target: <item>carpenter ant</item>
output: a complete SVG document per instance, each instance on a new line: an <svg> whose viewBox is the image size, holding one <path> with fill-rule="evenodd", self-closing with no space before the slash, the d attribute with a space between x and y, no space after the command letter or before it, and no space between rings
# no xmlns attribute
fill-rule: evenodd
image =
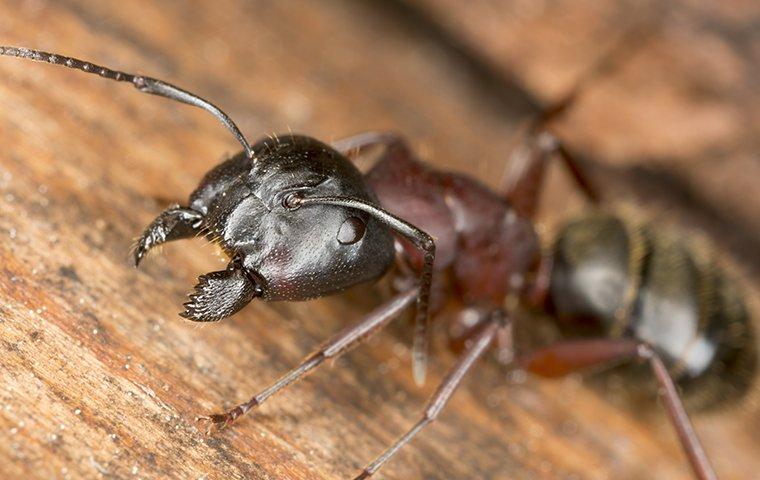
<svg viewBox="0 0 760 480"><path fill-rule="evenodd" d="M383 276L394 262L398 263L399 293L364 318L333 337L317 351L270 386L228 412L200 418L209 425L224 428L325 361L342 354L378 330L416 300L417 308L413 350L413 374L418 384L424 380L427 354L428 316L439 313L448 299L458 299L469 318L474 311L479 320L469 331L468 346L434 394L419 421L355 478L364 480L378 471L396 452L438 416L471 366L494 344L509 358L514 358L510 331L517 306L534 305L553 315L566 332L576 332L590 324L597 328L596 336L575 336L541 348L519 359L529 371L546 376L559 376L593 366L643 358L652 369L660 394L697 479L717 479L683 406L678 388L688 395L714 389L737 398L748 389L757 362L747 310L734 285L717 266L701 260L695 251L660 234L655 228L634 225L613 215L594 213L562 226L550 252L542 252L533 221L546 165L551 158L561 159L591 201L598 197L576 162L545 127L548 121L567 107L568 100L533 123L523 154L514 158L504 190L499 193L464 175L437 170L418 161L403 140L394 134L369 133L326 144L309 137L287 134L250 145L231 119L213 104L161 80L120 72L64 56L20 48L0 47L0 54L53 63L133 84L138 90L194 105L209 111L233 133L244 149L208 172L185 206L173 206L161 213L142 234L133 256L137 266L151 248L168 241L203 235L220 245L231 261L226 269L201 276L181 315L195 322L217 321L234 314L253 299L296 301L322 296ZM382 156L364 176L348 159L375 146L383 146Z"/></svg>

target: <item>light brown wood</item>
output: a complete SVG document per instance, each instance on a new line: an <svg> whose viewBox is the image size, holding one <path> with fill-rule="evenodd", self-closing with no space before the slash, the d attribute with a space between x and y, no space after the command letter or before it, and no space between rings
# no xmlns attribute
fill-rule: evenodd
<svg viewBox="0 0 760 480"><path fill-rule="evenodd" d="M556 126L566 144L581 154L598 162L608 182L656 210L678 207L675 217L710 233L712 239L741 261L754 278L760 277L760 208L756 193L749 202L746 193L757 190L754 179L760 177L760 164L757 160L757 140L760 136L760 93L756 87L758 34L755 23L759 10L753 2L630 1L604 0L529 2L518 0L479 0L465 4L452 0L410 0L418 11L502 76L514 78L544 104L551 104L570 92L603 57L616 50L614 67L584 88L566 117ZM549 204L549 211L556 211L557 204Z"/></svg>
<svg viewBox="0 0 760 480"><path fill-rule="evenodd" d="M184 200L206 170L239 147L208 114L77 72L4 57L0 59L0 368L0 476L6 478L263 478L280 479L349 478L411 424L454 356L438 347L426 387L414 387L409 366L410 331L402 320L361 348L292 387L228 431L205 438L192 419L246 399L296 363L330 335L386 298L382 286L357 289L340 296L300 304L254 304L227 321L200 327L176 316L199 274L219 267L219 259L199 241L171 244L137 271L127 264L132 240L167 203ZM223 106L251 138L290 129L330 140L366 130L390 129L404 132L427 159L442 167L465 171L496 186L519 125L531 109L519 90L485 88L484 77L416 19L381 2L160 2L0 1L0 42L44 49L171 81ZM467 381L440 419L391 462L377 478L474 479L508 478L655 479L691 478L672 431L657 414L643 417L618 407L603 394L584 387L576 377L554 383L513 375L486 361ZM723 479L750 478L758 468L757 402L743 408L697 418L697 427ZM614 153L631 142L608 126L615 123L598 107L581 107L560 126L572 148L601 163L595 174L618 190L631 189L620 166L631 165L652 153L643 148ZM739 154L726 156L720 174L728 189L710 181L716 170L705 167L685 179L706 178L704 190L719 219L738 204L733 222L744 227L740 243L727 246L740 254L757 238L757 202L742 201L735 185L751 185L747 169L757 165ZM521 63L485 62L519 78L546 78L542 81L522 81L531 98L551 99L553 66L533 74L528 59ZM541 41L573 37L573 31L555 33L552 7L547 7L544 30L504 28L513 43L533 52ZM727 138L744 139L757 126L756 109L745 108L750 123L735 120L730 112L703 120ZM588 93L588 102L627 98L630 82L612 80ZM604 42L579 43L579 62L567 61L570 79L588 65L586 49ZM629 71L646 79L658 60L641 55ZM463 12L455 3L424 4L425 15ZM557 180L546 205L562 206L570 189ZM475 43L463 30L447 29L478 52L500 32ZM679 38L677 54L705 51L693 37ZM697 207L687 211L697 225L716 229ZM730 79L719 90L743 98ZM753 263L747 262L751 292L757 292ZM726 19L727 12L703 10L704 18ZM661 107L690 120L674 103ZM724 54L700 54L708 64ZM690 150L676 150L675 160L689 157ZM492 2L499 13L512 2ZM671 156L656 150L663 165Z"/></svg>

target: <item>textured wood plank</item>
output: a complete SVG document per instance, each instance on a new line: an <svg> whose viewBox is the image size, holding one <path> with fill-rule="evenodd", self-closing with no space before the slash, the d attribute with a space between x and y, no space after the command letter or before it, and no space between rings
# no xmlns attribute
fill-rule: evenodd
<svg viewBox="0 0 760 480"><path fill-rule="evenodd" d="M175 315L199 273L218 268L219 260L199 242L171 245L137 272L126 264L131 239L169 202L184 199L204 172L237 145L214 121L201 112L59 68L1 58L0 63L0 317L2 336L0 400L0 474L5 478L347 478L413 422L435 381L418 390L410 379L407 330L403 322L360 349L287 391L231 430L206 439L195 427L192 417L247 398L301 358L329 335L385 298L383 287L361 288L338 297L301 304L254 304L228 321L199 328ZM499 103L484 92L478 72L463 64L457 54L375 3L225 2L23 2L1 2L0 37L7 43L53 50L178 83L223 105L250 136L291 129L329 140L370 128L404 131L435 164L468 172L495 185L518 123L530 109L530 101L504 87ZM388 465L381 478L655 478L689 478L669 428L627 413L573 379L556 383L525 379L485 363L468 381L441 419ZM725 478L745 478L757 468L757 434L744 425L759 418L756 408L737 418L721 414L698 422ZM454 357L439 347L430 379L439 379Z"/></svg>

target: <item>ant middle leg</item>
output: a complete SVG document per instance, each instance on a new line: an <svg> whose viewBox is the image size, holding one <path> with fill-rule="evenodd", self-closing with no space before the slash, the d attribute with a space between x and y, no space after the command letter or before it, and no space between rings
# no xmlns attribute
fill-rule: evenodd
<svg viewBox="0 0 760 480"><path fill-rule="evenodd" d="M273 395L301 378L326 360L336 358L351 349L383 327L408 306L417 298L418 288L414 287L396 296L376 309L357 323L348 327L331 338L317 351L306 358L299 365L282 376L275 382L243 403L224 413L197 417L198 421L208 422L207 434L215 426L220 429L228 426L254 408L258 407Z"/></svg>
<svg viewBox="0 0 760 480"><path fill-rule="evenodd" d="M476 338L478 334L492 322L492 311L472 305L464 308L451 317L448 329L448 345L451 351L460 354L472 343L472 339ZM514 336L514 322L506 322L497 332L495 340L496 358L499 363L505 366L512 364L515 357Z"/></svg>
<svg viewBox="0 0 760 480"><path fill-rule="evenodd" d="M509 327L510 321L501 311L495 311L491 315L486 326L473 337L469 346L441 383L436 391L430 399L422 416L411 428L371 463L357 476L354 480L365 480L375 473L402 447L409 442L426 426L435 420L446 405L464 377L475 363L498 337L499 332Z"/></svg>

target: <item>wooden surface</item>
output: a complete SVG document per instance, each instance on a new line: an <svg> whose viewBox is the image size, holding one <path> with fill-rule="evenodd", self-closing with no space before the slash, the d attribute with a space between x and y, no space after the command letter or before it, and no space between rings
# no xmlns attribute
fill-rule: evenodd
<svg viewBox="0 0 760 480"><path fill-rule="evenodd" d="M350 477L412 423L453 357L439 347L427 386L414 388L409 369L409 335L403 323L285 392L231 430L204 438L192 418L249 398L331 334L385 298L383 287L361 288L340 296L301 304L253 304L231 319L201 328L176 316L197 275L218 268L220 259L200 241L173 244L136 271L126 262L132 240L167 203L184 200L205 171L238 146L206 113L60 68L0 57L0 393L0 476L7 478L222 478L322 479ZM655 214L705 232L738 267L755 312L760 272L760 202L758 198L758 8L750 2L707 3L682 0L662 11L641 2L585 1L536 2L496 0L472 2L413 0L405 2L163 2L5 1L0 2L0 40L5 43L46 49L173 81L222 105L250 137L291 129L329 140L365 130L392 129L406 133L424 157L442 167L465 171L496 186L519 125L539 104L559 97L615 40L628 23L654 17L660 28L619 69L589 86L558 130L565 141L590 164L608 199L633 199ZM682 479L691 478L671 429L657 412L645 416L616 406L605 393L585 388L577 378L548 382L511 374L486 361L467 381L440 419L391 462L378 478L473 479ZM755 396L739 407L697 417L697 427L723 479L751 478L760 469L760 407ZM569 186L555 173L544 208L547 221L567 213Z"/></svg>

